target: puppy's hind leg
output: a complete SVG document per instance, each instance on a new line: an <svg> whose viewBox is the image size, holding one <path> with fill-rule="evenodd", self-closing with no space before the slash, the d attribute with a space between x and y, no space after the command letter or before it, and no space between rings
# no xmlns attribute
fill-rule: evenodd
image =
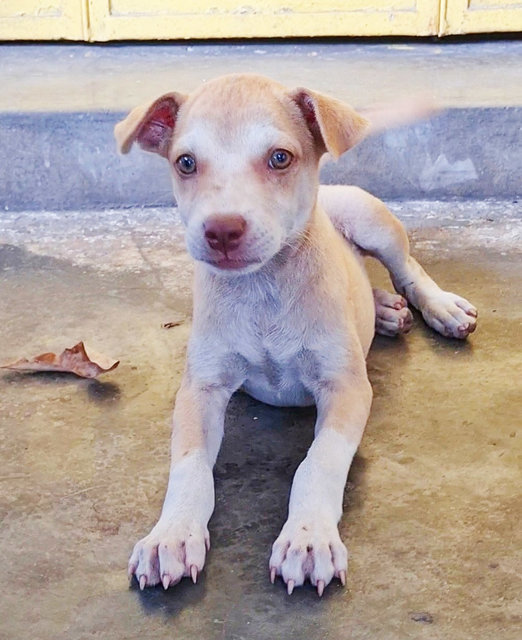
<svg viewBox="0 0 522 640"><path fill-rule="evenodd" d="M411 329L413 324L413 317L406 300L401 295L395 294L379 289L373 289L373 293L375 306L375 329L377 333L390 337L408 333Z"/></svg>
<svg viewBox="0 0 522 640"><path fill-rule="evenodd" d="M465 298L441 289L410 254L407 234L401 223L386 207L381 201L359 188L342 186L320 188L320 201L329 215L335 227L351 242L381 261L390 273L396 291L406 297L411 304L421 312L426 323L444 336L463 339L476 329L477 311Z"/></svg>

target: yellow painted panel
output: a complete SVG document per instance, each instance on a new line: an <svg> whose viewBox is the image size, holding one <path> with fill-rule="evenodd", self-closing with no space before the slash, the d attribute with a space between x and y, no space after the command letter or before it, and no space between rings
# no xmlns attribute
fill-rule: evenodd
<svg viewBox="0 0 522 640"><path fill-rule="evenodd" d="M504 8L517 7L521 8L522 4L521 0L502 0L502 2L497 1L493 0L467 0L468 7L471 11L475 10L486 9L496 9L503 10Z"/></svg>
<svg viewBox="0 0 522 640"><path fill-rule="evenodd" d="M229 38L236 37L332 36L339 35L353 36L459 34L468 33L522 31L522 0L353 0L69 0L0 0L0 40L64 39L101 41L123 39Z"/></svg>
<svg viewBox="0 0 522 640"><path fill-rule="evenodd" d="M439 35L475 33L522 31L522 0L441 0L442 4L441 11L441 19Z"/></svg>
<svg viewBox="0 0 522 640"><path fill-rule="evenodd" d="M369 4L368 0L317 0L313 1L299 0L265 0L252 2L237 0L192 0L188 2L179 2L179 0L110 0L110 15L142 15L146 14L163 15L206 14L235 13L243 15L248 15L252 13L310 13L360 11L392 11L415 10L415 0L372 0Z"/></svg>
<svg viewBox="0 0 522 640"><path fill-rule="evenodd" d="M193 0L89 0L91 40L100 41L123 39L152 39L319 36L338 35L364 36L393 35L431 35L437 33L439 22L439 0L397 0L393 2L356 0L313 2L301 0L266 0L262 1L244 0Z"/></svg>
<svg viewBox="0 0 522 640"><path fill-rule="evenodd" d="M86 39L86 0L49 0L42 2L38 0L0 0L0 40L18 40L23 39L30 40L63 39L81 40Z"/></svg>

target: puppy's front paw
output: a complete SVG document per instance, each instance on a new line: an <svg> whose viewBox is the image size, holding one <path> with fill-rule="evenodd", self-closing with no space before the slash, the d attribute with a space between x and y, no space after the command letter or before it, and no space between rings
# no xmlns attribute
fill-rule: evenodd
<svg viewBox="0 0 522 640"><path fill-rule="evenodd" d="M274 583L276 575L280 575L286 584L288 593L291 594L295 586L301 586L307 578L317 589L319 596L323 594L324 588L329 584L333 577L339 578L344 587L346 580L348 552L341 540L335 523L320 523L311 518L295 518L287 521L272 548L272 554L269 562L271 583Z"/></svg>
<svg viewBox="0 0 522 640"><path fill-rule="evenodd" d="M128 570L129 578L135 575L141 589L161 583L165 589L176 584L184 577L190 576L195 584L204 565L206 552L209 548L209 536L207 527L193 521L180 521L164 522L160 520L148 535L136 544L129 561Z"/></svg>
<svg viewBox="0 0 522 640"><path fill-rule="evenodd" d="M475 330L477 322L477 309L465 299L453 293L444 291L439 291L441 292L427 298L421 309L422 314L427 324L444 336L453 338L464 339Z"/></svg>

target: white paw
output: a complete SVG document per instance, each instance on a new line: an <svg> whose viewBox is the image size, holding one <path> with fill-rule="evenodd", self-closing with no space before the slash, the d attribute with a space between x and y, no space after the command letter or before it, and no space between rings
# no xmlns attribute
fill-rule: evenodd
<svg viewBox="0 0 522 640"><path fill-rule="evenodd" d="M432 296L428 297L422 305L421 312L427 324L446 337L451 337L460 339L464 339L475 330L477 322L477 310L465 299L450 292L442 291Z"/></svg>
<svg viewBox="0 0 522 640"><path fill-rule="evenodd" d="M176 521L164 523L160 520L148 535L136 544L129 561L128 570L129 578L135 575L141 589L161 583L165 589L176 584L184 577L190 576L195 584L204 565L206 552L209 548L209 536L207 528L193 521Z"/></svg>
<svg viewBox="0 0 522 640"><path fill-rule="evenodd" d="M333 577L338 577L344 586L346 578L348 553L340 538L336 524L320 523L308 518L295 518L286 522L272 548L272 553L269 563L271 583L274 583L276 575L280 575L287 586L287 590L290 595L295 586L301 586L307 578L317 589L319 596L323 594L324 588L329 584Z"/></svg>
<svg viewBox="0 0 522 640"><path fill-rule="evenodd" d="M411 330L413 323L413 317L411 312L408 308L406 299L400 295L390 293L386 291L378 289L373 289L376 316L375 321L375 329L378 334L389 336L394 336L407 333Z"/></svg>

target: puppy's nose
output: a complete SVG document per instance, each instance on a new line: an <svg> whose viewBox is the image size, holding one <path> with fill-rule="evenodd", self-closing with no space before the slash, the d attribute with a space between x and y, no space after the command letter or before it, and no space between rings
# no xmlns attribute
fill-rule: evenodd
<svg viewBox="0 0 522 640"><path fill-rule="evenodd" d="M213 249L225 254L235 249L239 246L246 229L246 221L241 215L212 215L204 222L204 236L209 246Z"/></svg>

